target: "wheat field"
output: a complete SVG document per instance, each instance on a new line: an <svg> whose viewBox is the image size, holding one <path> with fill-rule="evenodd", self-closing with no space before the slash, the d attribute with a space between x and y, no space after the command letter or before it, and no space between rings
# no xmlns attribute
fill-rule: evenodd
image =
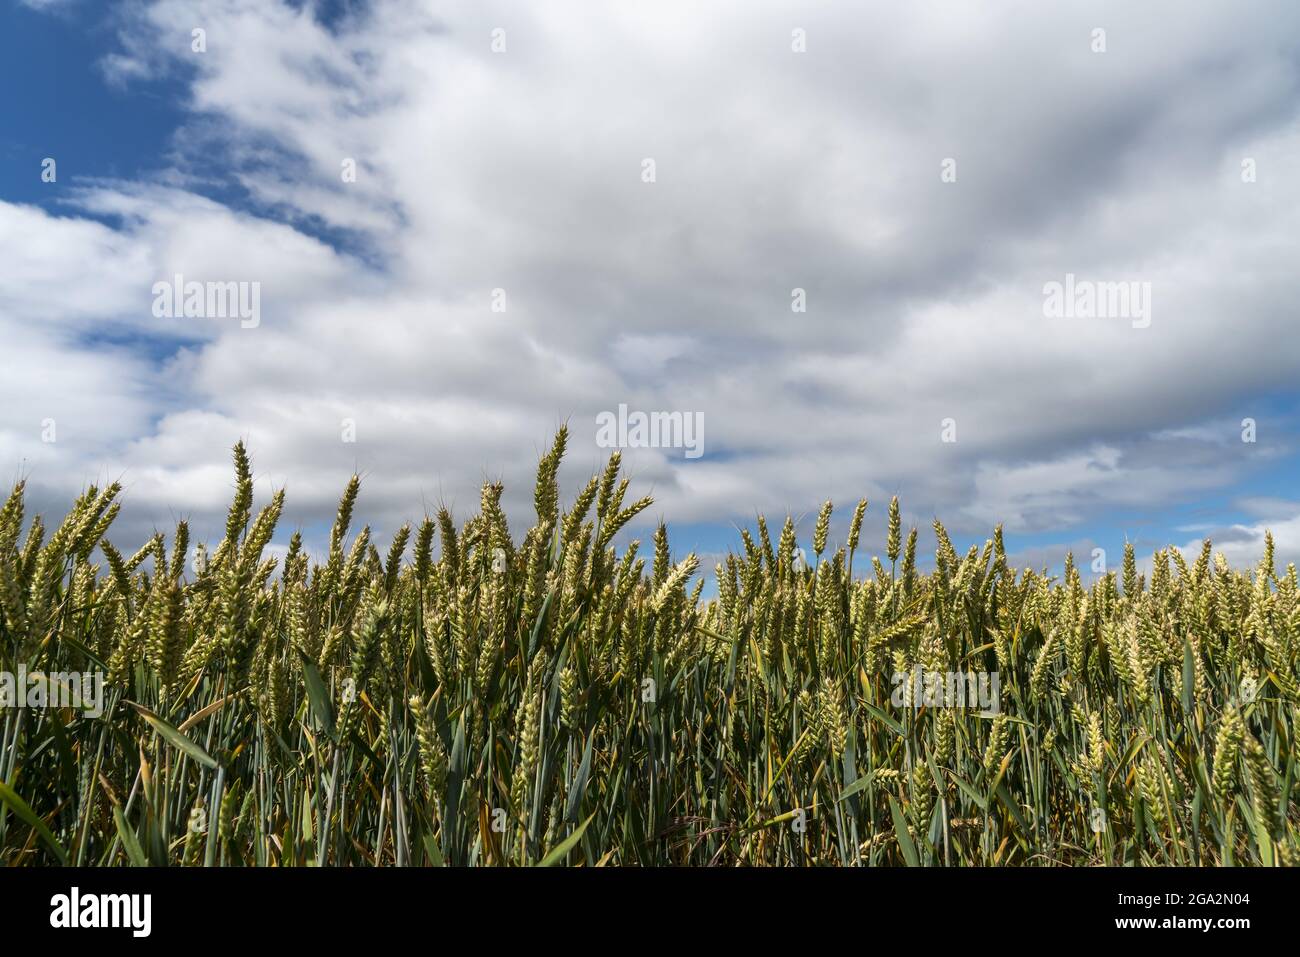
<svg viewBox="0 0 1300 957"><path fill-rule="evenodd" d="M282 561L266 556L284 501L281 491L254 514L251 467L242 444L234 449L236 491L222 541L191 547L186 523L129 554L111 541L120 487L89 488L52 533L25 515L21 483L0 512L0 672L104 674L102 715L72 706L0 708L0 861L8 865L366 866L517 865L1289 865L1297 860L1295 709L1300 690L1300 588L1295 567L1274 568L1271 538L1253 571L1233 570L1208 542L1191 565L1176 548L1159 551L1143 576L1130 546L1121 569L1086 583L1069 560L1060 578L1008 567L1000 534L960 555L938 521L933 572L918 569L916 529L904 534L897 499L890 503L883 556L870 558L860 538L866 502L857 503L842 544L830 542L831 504L823 505L810 542L800 546L790 519L774 536L762 517L716 569L716 597L706 601L695 555L674 563L663 525L648 546L612 544L651 499L630 501L618 454L562 509L556 474L568 437L563 429L537 469L535 525L519 538L508 527L498 483L483 486L480 512L460 524L445 510L384 540L352 522L361 484L355 477L343 493L326 554L313 563L295 534ZM920 694L925 675L982 675L981 700L960 705Z"/></svg>

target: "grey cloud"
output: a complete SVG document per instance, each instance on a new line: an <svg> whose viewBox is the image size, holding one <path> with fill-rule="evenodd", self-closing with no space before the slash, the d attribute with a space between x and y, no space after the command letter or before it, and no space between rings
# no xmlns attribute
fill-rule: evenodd
<svg viewBox="0 0 1300 957"><path fill-rule="evenodd" d="M1210 435L1253 395L1294 382L1300 351L1289 331L1300 282L1293 272L1300 189L1280 172L1295 154L1300 12L1290 3L1264 4L1255 16L1168 2L1038 10L1014 4L815 8L775 2L593 8L588 4L449 3L432 19L421 4L394 1L328 29L280 4L208 4L205 20L223 39L188 76L193 121L176 135L172 188L105 183L82 199L89 210L128 209L145 225L106 236L96 262L264 275L275 304L256 333L203 336L160 373L129 356L107 357L123 386L103 385L106 401L153 405L100 443L60 452L83 466L138 470L142 511L188 496L219 516L221 482L191 483L196 467L217 473L234 438L247 435L259 462L286 481L305 521L325 521L349 469L363 467L377 515L412 515L431 493L471 506L485 476L508 479L512 517L524 518L535 457L561 421L574 429L572 477L598 465L594 416L617 405L702 412L707 428L704 460L630 450L626 461L670 517L697 522L729 519L900 493L906 507L965 531L1064 529L1115 506L1154 507L1230 486L1290 442L1276 433L1250 451ZM1157 292L1152 328L1043 318L1042 285L1070 271L1095 279L1149 279ZM194 20L195 3L165 0L122 22L124 57ZM257 215L228 213L185 192L222 164L260 203ZM292 227L312 222L362 238L367 255L335 250ZM11 300L30 315L48 287L26 277ZM117 294L111 275L81 277L83 295ZM1259 157L1260 183L1239 182L1241 156ZM1091 54L1088 32L1106 26L1109 52ZM490 54L492 27L507 28L509 53ZM790 53L791 27L808 30L809 53ZM343 157L359 160L358 183L338 182ZM357 419L359 443L339 442L341 418ZM939 443L939 422L957 419L958 443ZM791 288L807 289L809 312L790 312ZM641 158L656 158L658 182L639 182ZM955 156L959 181L940 183L939 163ZM506 314L487 308L496 287L508 291ZM0 445L13 456L29 449L30 437ZM0 227L24 214L0 205ZM69 227L37 219L42 236ZM47 275L68 272L51 253Z"/></svg>

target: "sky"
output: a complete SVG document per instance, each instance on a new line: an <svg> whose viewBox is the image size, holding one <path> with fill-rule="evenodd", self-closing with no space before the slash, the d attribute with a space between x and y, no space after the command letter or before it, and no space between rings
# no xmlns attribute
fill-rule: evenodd
<svg viewBox="0 0 1300 957"><path fill-rule="evenodd" d="M833 499L839 538L858 498L869 498L863 549L881 553L886 505L895 494L928 550L937 516L964 550L1002 524L1013 563L1058 569L1068 550L1089 567L1097 547L1116 568L1126 541L1144 558L1167 544L1195 550L1207 535L1234 565L1253 564L1269 527L1281 561L1300 560L1300 315L1300 8L1294 0L836 3L721 0L652 3L209 0L0 0L0 466L5 480L26 479L32 509L57 517L88 483L123 482L126 506L110 537L124 549L185 517L202 537L218 534L233 487L229 448L243 438L253 458L259 499L288 490L279 543L296 527L318 544L350 473L364 477L357 513L383 543L400 524L448 504L462 520L476 508L481 483L501 480L516 533L529 525L535 464L562 423L571 431L563 488L570 497L608 455L597 429L603 413L673 411L701 425L699 455L682 448L624 448L632 491L656 498L629 536L667 520L677 552L699 551L709 568L758 514L795 517L806 542L821 501ZM176 278L257 290L257 320L157 314L158 287ZM1115 315L1057 315L1047 290L1070 283L1121 284L1136 297Z"/></svg>

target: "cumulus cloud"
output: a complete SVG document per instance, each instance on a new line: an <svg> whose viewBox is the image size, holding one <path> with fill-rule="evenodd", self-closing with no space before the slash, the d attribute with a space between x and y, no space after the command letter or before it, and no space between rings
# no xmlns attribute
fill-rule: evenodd
<svg viewBox="0 0 1300 957"><path fill-rule="evenodd" d="M1289 331L1300 286L1294 267L1300 188L1288 173L1300 158L1300 8L1278 0L1252 16L1170 2L1093 4L1074 10L1009 3L815 7L777 2L611 4L480 1L429 4L386 0L325 23L310 3L162 0L129 7L103 68L129 92L134 78L169 76L189 109L166 174L147 181L77 183L60 215L0 202L0 324L18 377L0 423L2 461L44 462L37 477L52 487L97 474L129 474L140 522L165 520L168 508L215 516L229 493L225 449L244 436L268 484L289 484L291 519L322 522L350 470L363 469L370 514L389 524L441 499L470 507L485 477L507 481L511 514L523 518L535 459L560 422L573 429L571 476L598 466L594 416L617 407L702 413L707 445L696 462L673 450L627 450L628 465L670 518L707 523L898 493L923 525L936 513L957 531L1035 532L1079 524L1116 507L1151 508L1225 488L1291 451L1284 432L1246 446L1237 423L1300 372L1300 344ZM174 275L263 284L259 328L152 318L150 284ZM1042 287L1065 276L1152 283L1152 324L1044 317ZM37 423L48 414L64 429L56 446L41 443ZM1090 30L1106 26L1107 53L1091 52ZM192 28L206 30L207 52L190 51ZM791 51L792 29L806 30L807 53ZM793 289L806 294L807 312L791 312ZM1257 182L1241 181L1245 158L1257 164ZM944 160L956 160L956 182L941 180ZM940 441L948 417L958 441Z"/></svg>

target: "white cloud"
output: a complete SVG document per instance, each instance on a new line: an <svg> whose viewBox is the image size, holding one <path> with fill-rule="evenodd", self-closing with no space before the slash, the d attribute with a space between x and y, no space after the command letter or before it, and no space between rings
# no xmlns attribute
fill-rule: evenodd
<svg viewBox="0 0 1300 957"><path fill-rule="evenodd" d="M366 503L390 523L442 495L467 507L484 477L506 479L514 514L526 512L535 457L561 421L573 428L573 472L597 466L594 414L618 406L703 412L705 458L630 450L626 461L672 519L704 522L902 492L906 505L968 529L1061 527L1118 505L1141 509L1224 489L1279 450L1277 429L1250 448L1217 430L1253 413L1250 397L1290 386L1300 368L1300 347L1292 332L1300 188L1288 174L1300 156L1296 103L1300 13L1282 1L1255 17L1173 3L1098 4L1085 14L996 3L959 14L948 4L894 5L870 12L769 2L623 4L455 2L437 6L392 0L329 28L281 2L165 0L140 6L104 67L119 83L169 70L187 80L191 120L175 137L174 169L161 182L82 184L64 218L0 203L0 323L28 374L12 393L70 422L45 479L121 470L150 517L171 506L214 515L227 496L226 449L243 435L271 481L287 482L298 519L324 519L351 468L367 470ZM172 274L263 283L260 328L158 326L148 313L149 284ZM1066 274L1153 283L1153 325L1043 318L1041 286ZM3 404L2 462L52 454L12 400ZM254 199L238 212L196 194L216 167ZM131 333L132 342L107 349L85 344L97 328ZM1088 52L1093 21L1108 23L1111 53ZM1260 182L1240 182L1240 157L1257 158ZM207 29L208 53L189 52L193 26ZM808 30L808 53L789 50L794 25ZM790 312L791 288L807 290L808 313ZM957 444L939 442L944 417L957 419ZM957 158L958 182L939 181L943 158ZM506 29L508 53L491 53L490 31ZM339 441L342 419L356 420L357 444ZM658 182L640 182L643 158L656 159ZM490 310L494 288L507 290L507 312ZM357 160L357 182L341 182L343 160Z"/></svg>
<svg viewBox="0 0 1300 957"><path fill-rule="evenodd" d="M1258 564L1264 552L1266 533L1271 533L1274 539L1276 570L1284 573L1288 563L1300 563L1300 512L1288 515L1276 515L1267 523L1234 525L1205 531L1202 537L1191 540L1178 547L1188 562L1194 561L1199 556L1205 537L1211 540L1214 554L1222 554L1231 566L1248 569ZM1150 559L1145 567L1150 568Z"/></svg>

